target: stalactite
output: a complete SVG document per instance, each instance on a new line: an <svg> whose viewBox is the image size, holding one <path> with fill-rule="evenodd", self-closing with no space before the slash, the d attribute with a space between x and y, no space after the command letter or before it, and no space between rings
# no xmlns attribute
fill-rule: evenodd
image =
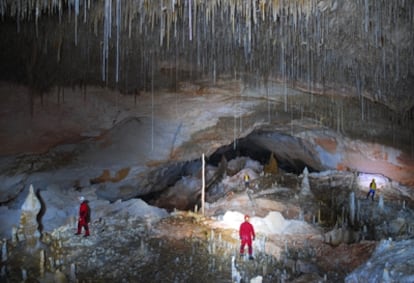
<svg viewBox="0 0 414 283"><path fill-rule="evenodd" d="M75 0L75 46L77 46L78 40L78 23L79 7L79 0Z"/></svg>
<svg viewBox="0 0 414 283"><path fill-rule="evenodd" d="M369 0L365 0L364 7L365 14L364 15L364 29L365 33L368 33L369 21Z"/></svg>
<svg viewBox="0 0 414 283"><path fill-rule="evenodd" d="M106 81L107 79L108 66L109 46L109 42L111 26L111 7L110 9L111 4L111 0L105 0L104 11L104 23L103 38L102 59L102 81Z"/></svg>
<svg viewBox="0 0 414 283"><path fill-rule="evenodd" d="M120 46L120 41L121 21L121 15L122 17L121 10L121 2L122 1L118 0L116 2L116 67L115 78L115 82L118 83L119 79L119 72L120 64L119 60Z"/></svg>
<svg viewBox="0 0 414 283"><path fill-rule="evenodd" d="M87 1L89 0L84 0L83 4L84 10L84 18L83 23L86 24L87 22Z"/></svg>
<svg viewBox="0 0 414 283"><path fill-rule="evenodd" d="M37 38L39 34L38 29L38 23L40 12L38 4L38 0L36 1L35 14L35 30L36 38Z"/></svg>
<svg viewBox="0 0 414 283"><path fill-rule="evenodd" d="M191 4L191 0L188 0L188 38L191 42L193 39L193 31L192 14L192 10L193 8Z"/></svg>
<svg viewBox="0 0 414 283"><path fill-rule="evenodd" d="M127 9L128 13L128 38L131 39L132 31L132 22L133 18L132 11L132 7L128 7ZM129 4L127 5L131 5L130 3L132 2L128 2Z"/></svg>
<svg viewBox="0 0 414 283"><path fill-rule="evenodd" d="M193 0L193 14L192 12L193 18L193 27L192 25L193 37L195 32L196 33L197 33L197 9L198 11L197 6L197 0ZM195 34L196 35L197 37L197 34Z"/></svg>
<svg viewBox="0 0 414 283"><path fill-rule="evenodd" d="M125 80L119 53L135 40L143 40L144 49L155 49L161 60L178 53L178 61L196 62L192 67L197 66L203 74L208 74L214 80L221 74L228 72L239 74L253 70L258 77L273 76L289 85L298 81L306 85L309 92L319 91L318 87L322 85L322 91L331 84L340 86L361 84L357 95L372 95L381 100L391 91L394 85L408 77L411 71L408 58L413 58L414 50L395 43L394 31L414 27L414 7L407 1L389 1L357 0L351 5L357 14L349 29L354 33L343 34L363 43L362 47L372 51L373 64L365 64L364 58L357 56L353 58L344 57L336 51L337 46L328 40L341 38L341 32L335 24L344 6L341 2L292 0L263 0L253 1L229 0L225 1L173 0L150 1L146 0L121 0L118 6L124 5L120 13L112 13L112 4L119 1L61 0L0 0L0 17L11 15L15 16L18 32L22 23L28 20L35 29L37 37L43 26L42 17L59 14L59 21L73 17L75 44L80 46L81 33L91 28L97 37L102 31L102 56L102 80L108 82L109 64L114 62L115 82ZM153 45L153 34L159 35L158 47ZM62 54L59 48L56 57L58 62L63 62ZM111 41L111 30L116 27L116 40ZM342 110L337 107L335 116L343 116ZM360 46L356 44L351 51L357 54ZM355 78L355 72L368 75ZM109 59L114 45L114 60ZM414 39L405 37L407 44ZM339 121L337 127L342 128L344 124ZM112 19L118 23L112 27ZM174 75L178 78L180 74L175 71ZM120 40L126 38L127 33L129 41ZM138 35L133 34L136 27Z"/></svg>
<svg viewBox="0 0 414 283"><path fill-rule="evenodd" d="M165 17L163 12L162 12L164 8L163 9L162 0L160 2L161 15L160 16L160 28L159 37L160 47L164 46L163 45L163 41L165 32Z"/></svg>
<svg viewBox="0 0 414 283"><path fill-rule="evenodd" d="M237 117L235 112L234 117L233 134L233 150L236 150L237 148Z"/></svg>
<svg viewBox="0 0 414 283"><path fill-rule="evenodd" d="M154 136L154 127L155 119L154 114L155 116L154 107L154 65L154 54L150 53L151 57L151 152L155 151L154 150L154 141L155 137Z"/></svg>
<svg viewBox="0 0 414 283"><path fill-rule="evenodd" d="M59 19L59 24L61 24L62 20L62 0L58 0L57 7Z"/></svg>
<svg viewBox="0 0 414 283"><path fill-rule="evenodd" d="M6 12L6 1L4 0L0 0L0 13L2 21L4 21L4 17Z"/></svg>

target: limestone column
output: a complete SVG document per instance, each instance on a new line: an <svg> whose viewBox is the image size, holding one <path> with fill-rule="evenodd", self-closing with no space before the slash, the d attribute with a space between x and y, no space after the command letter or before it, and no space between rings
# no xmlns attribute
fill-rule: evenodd
<svg viewBox="0 0 414 283"><path fill-rule="evenodd" d="M21 241L26 240L26 244L31 247L35 247L40 237L40 233L38 229L39 226L37 220L37 216L41 209L41 204L34 191L33 185L30 185L29 193L25 201L22 206L19 226L17 234L18 240Z"/></svg>

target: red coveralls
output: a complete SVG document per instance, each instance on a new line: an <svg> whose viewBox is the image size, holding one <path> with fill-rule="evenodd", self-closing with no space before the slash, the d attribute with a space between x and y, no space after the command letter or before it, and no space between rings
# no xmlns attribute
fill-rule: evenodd
<svg viewBox="0 0 414 283"><path fill-rule="evenodd" d="M245 216L245 222L244 222L240 225L239 234L241 241L240 251L240 255L244 255L244 248L247 243L248 247L248 252L249 256L252 256L252 251L253 253L252 246L252 240L254 240L255 236L255 232L252 224L248 222L249 217Z"/></svg>
<svg viewBox="0 0 414 283"><path fill-rule="evenodd" d="M77 234L81 234L82 227L84 227L85 231L85 236L89 236L90 235L89 230L87 216L89 208L87 201L83 201L80 206L79 213L78 227Z"/></svg>

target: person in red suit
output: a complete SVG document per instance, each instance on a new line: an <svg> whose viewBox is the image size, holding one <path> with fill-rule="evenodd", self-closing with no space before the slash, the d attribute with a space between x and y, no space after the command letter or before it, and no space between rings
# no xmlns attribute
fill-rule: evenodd
<svg viewBox="0 0 414 283"><path fill-rule="evenodd" d="M248 247L249 260L253 260L253 256L252 255L253 251L252 246L252 242L255 238L255 233L253 225L249 222L249 216L245 215L244 219L245 221L240 225L239 234L241 242L240 251L240 256L243 257L244 255L244 250L246 243Z"/></svg>
<svg viewBox="0 0 414 283"><path fill-rule="evenodd" d="M88 237L90 235L88 223L90 222L90 208L88 204L88 202L83 196L79 198L80 202L81 202L79 210L79 215L77 231L76 235L80 235L83 227L85 231L85 233L84 237Z"/></svg>

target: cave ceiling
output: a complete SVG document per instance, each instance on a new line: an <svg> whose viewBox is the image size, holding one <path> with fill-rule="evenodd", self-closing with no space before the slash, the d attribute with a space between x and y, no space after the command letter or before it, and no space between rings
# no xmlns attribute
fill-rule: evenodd
<svg viewBox="0 0 414 283"><path fill-rule="evenodd" d="M163 0L159 1L137 0L37 0L0 0L0 81L29 88L30 115L34 116L36 101L41 101L40 109L55 98L45 96L58 93L54 118L46 117L48 134L37 133L33 127L24 131L32 141L49 146L88 132L111 128L129 113L140 121L139 127L144 130L154 146L154 122L163 119L160 111L154 119L154 105L167 114L172 102L176 106L178 99L165 93L178 93L196 96L180 99L181 112L167 115L159 131L172 134L171 149L162 151L162 159L189 160L199 157L202 151L212 155L220 146L243 145L236 139L247 137L248 147L254 145L275 153L280 160L309 165L314 169L347 167L351 164L353 170L368 170L373 163L355 165L353 160L367 152L366 160L381 151L381 159L404 169L406 183L412 183L411 170L414 148L414 95L414 6L410 1L334 0L251 1L239 0ZM121 102L117 96L109 100L116 106L103 116L98 108L85 116L74 117L75 108L88 109L94 105L79 104L78 93L86 100L87 87L90 102L103 98L92 89L101 88L128 98ZM18 136L16 130L1 134L4 151L15 152ZM340 134L353 139L363 139L374 144L373 149L356 146ZM63 130L62 122L55 117L71 113L72 125ZM376 143L404 150L402 155L374 147ZM349 162L340 162L336 151L353 152ZM16 125L31 126L16 116L12 124L1 126L17 129ZM86 118L96 114L95 129L86 127ZM6 97L15 91L3 86L1 96ZM60 99L75 105L64 109ZM382 165L380 172L390 171L387 166ZM21 106L20 98L15 92L17 104ZM339 134L334 137L327 128ZM153 93L164 94L154 99ZM14 109L2 112L3 117ZM53 136L53 140L46 140L46 135ZM124 102L124 112L119 111Z"/></svg>
<svg viewBox="0 0 414 283"><path fill-rule="evenodd" d="M137 0L107 0L103 1L83 0L44 0L40 1L18 0L0 0L1 32L0 54L1 58L0 74L2 79L28 85L37 93L45 92L53 86L66 86L88 84L107 86L130 94L154 88L176 88L178 81L208 78L214 83L219 77L237 78L250 85L276 80L305 91L315 93L335 93L367 98L384 104L399 112L410 113L414 104L414 98L411 94L414 86L414 18L414 5L409 1L359 1L311 0L270 1L218 0L211 1L191 0L163 0L159 1Z"/></svg>

